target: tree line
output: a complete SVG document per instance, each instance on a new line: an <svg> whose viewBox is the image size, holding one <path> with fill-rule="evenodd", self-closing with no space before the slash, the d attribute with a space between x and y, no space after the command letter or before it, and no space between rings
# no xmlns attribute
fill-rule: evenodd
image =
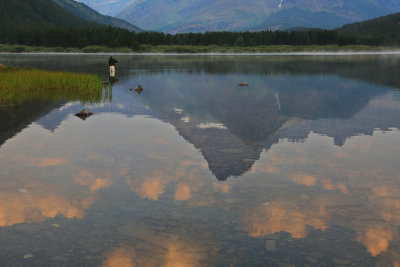
<svg viewBox="0 0 400 267"><path fill-rule="evenodd" d="M383 44L381 38L367 37L369 38L343 35L334 30L326 30L318 29L298 31L271 31L249 32L216 32L194 33L167 34L159 32L133 32L123 29L103 26L95 27L71 27L49 26L26 28L27 27L9 28L4 24L0 26L0 43L7 44L17 44L33 46L56 47L54 46L69 47L76 47L80 48L91 45L99 45L113 47L128 47L133 49L137 49L144 44L153 46L162 45L198 45L205 46L209 45L228 46L252 46L275 45L328 45L332 44L341 45L379 45Z"/></svg>

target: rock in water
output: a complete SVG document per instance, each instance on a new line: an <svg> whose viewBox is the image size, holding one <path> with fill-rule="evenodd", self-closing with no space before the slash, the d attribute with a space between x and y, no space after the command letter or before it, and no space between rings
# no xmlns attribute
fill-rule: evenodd
<svg viewBox="0 0 400 267"><path fill-rule="evenodd" d="M84 120L91 116L92 114L93 116L93 112L89 111L85 109L81 110L80 112L75 114L77 116L83 120Z"/></svg>
<svg viewBox="0 0 400 267"><path fill-rule="evenodd" d="M138 85L135 89L135 91L139 94L144 90L142 86L140 85Z"/></svg>

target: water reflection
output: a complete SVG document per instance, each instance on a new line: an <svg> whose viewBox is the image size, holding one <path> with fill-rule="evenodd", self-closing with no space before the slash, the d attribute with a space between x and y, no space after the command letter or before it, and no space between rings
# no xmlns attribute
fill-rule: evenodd
<svg viewBox="0 0 400 267"><path fill-rule="evenodd" d="M62 99L58 102L30 101L18 111L3 107L2 113L0 159L0 199L0 233L10 242L0 241L0 260L10 265L161 266L223 266L227 265L264 266L311 265L399 266L400 188L399 161L400 95L391 68L398 63L386 58L250 58L209 58L129 57L120 61L119 81L112 86L112 98L92 104ZM83 61L101 75L100 56L85 56ZM3 63L7 60L24 64L35 56L1 56ZM84 122L72 115L84 107L95 113ZM63 63L55 62L54 68L68 69L78 63L70 58ZM139 82L145 87L141 94L128 90ZM28 264L22 256L28 253L35 255ZM238 81L250 82L248 87L238 87ZM35 239L36 245L32 248L30 239Z"/></svg>

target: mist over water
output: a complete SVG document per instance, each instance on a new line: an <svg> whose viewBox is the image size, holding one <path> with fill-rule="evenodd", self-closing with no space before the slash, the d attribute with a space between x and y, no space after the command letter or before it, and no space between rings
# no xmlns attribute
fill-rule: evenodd
<svg viewBox="0 0 400 267"><path fill-rule="evenodd" d="M117 55L116 80L107 86L105 101L89 103L61 100L55 102L36 98L12 107L0 107L0 261L8 266L223 266L229 265L250 266L329 266L342 265L365 266L398 266L400 262L400 182L399 157L400 101L399 56L395 53L373 55L317 54L310 55L258 56L243 55L205 56ZM7 65L96 73L108 81L107 55L0 55L0 62ZM83 120L73 115L84 108L95 114ZM139 83L145 89L140 92L134 90Z"/></svg>

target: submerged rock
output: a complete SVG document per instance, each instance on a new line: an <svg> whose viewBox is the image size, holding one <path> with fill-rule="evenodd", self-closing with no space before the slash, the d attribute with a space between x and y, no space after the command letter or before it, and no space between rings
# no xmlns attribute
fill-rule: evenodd
<svg viewBox="0 0 400 267"><path fill-rule="evenodd" d="M93 116L93 112L89 111L85 109L81 110L80 112L75 114L77 116L83 120L84 120L91 116L92 114Z"/></svg>

